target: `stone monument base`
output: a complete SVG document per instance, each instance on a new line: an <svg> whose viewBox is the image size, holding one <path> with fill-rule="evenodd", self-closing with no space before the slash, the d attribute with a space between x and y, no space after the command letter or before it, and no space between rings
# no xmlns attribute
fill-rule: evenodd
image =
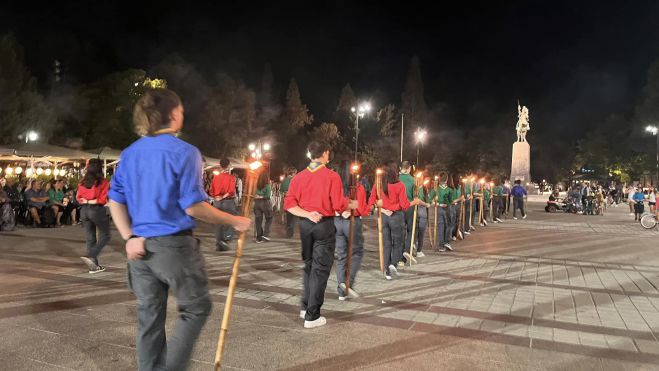
<svg viewBox="0 0 659 371"><path fill-rule="evenodd" d="M530 172L530 146L528 142L524 141L525 142L515 142L513 145L512 156L511 173L510 180L512 184L516 180L521 180L523 185L524 184L531 181Z"/></svg>

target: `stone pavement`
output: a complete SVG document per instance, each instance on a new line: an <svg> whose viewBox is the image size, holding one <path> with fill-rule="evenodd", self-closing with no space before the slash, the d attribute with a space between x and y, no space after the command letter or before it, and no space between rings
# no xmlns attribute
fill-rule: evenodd
<svg viewBox="0 0 659 371"><path fill-rule="evenodd" d="M306 331L298 317L302 267L298 241L282 238L278 225L275 229L273 242L260 244L248 243L243 259L226 351L225 369L250 370L278 369L301 370L329 369L510 370L659 370L659 258L656 240L658 230L645 231L626 213L627 207L612 208L605 217L545 213L541 203L530 202L530 218L481 227L466 240L454 243L455 253L436 253L427 245L425 258L387 283L378 271L375 219L366 219L366 258L355 287L362 295L361 299L338 302L335 275L331 276L322 313L328 318L328 326ZM72 226L59 229L24 229L0 236L0 337L0 370L135 370L135 299L126 287L125 261L118 235L100 258L109 271L90 277L77 257L83 253L83 231ZM232 260L232 253L213 253L213 233L206 225L197 232L204 245L214 310L195 349L190 370L211 370ZM168 327L175 318L175 301L170 301Z"/></svg>

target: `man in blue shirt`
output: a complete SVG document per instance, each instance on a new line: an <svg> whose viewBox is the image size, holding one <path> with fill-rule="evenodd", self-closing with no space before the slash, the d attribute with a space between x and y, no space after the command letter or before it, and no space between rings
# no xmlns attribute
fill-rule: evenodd
<svg viewBox="0 0 659 371"><path fill-rule="evenodd" d="M517 209L520 209L523 220L527 218L524 208L524 198L528 195L526 190L521 184L521 180L516 180L514 185L511 191L511 194L513 198L513 219L517 220L516 213Z"/></svg>
<svg viewBox="0 0 659 371"><path fill-rule="evenodd" d="M209 198L203 189L201 155L195 147L177 138L174 134L181 130L183 122L183 108L179 97L172 91L165 89L154 89L146 92L136 103L133 116L136 132L142 137L122 152L121 161L111 182L109 205L115 225L126 242L128 262L128 283L138 301L137 309L138 323L137 349L139 370L184 370L189 360L192 348L211 310L203 258L199 249L199 241L192 236L192 230L195 226L194 218L215 224L229 224L241 232L249 228L249 219L222 212L205 202ZM179 316L171 336L166 341L165 328L167 296L170 288L176 297Z"/></svg>
<svg viewBox="0 0 659 371"><path fill-rule="evenodd" d="M24 196L27 201L29 210L34 222L37 226L41 226L40 212L47 204L49 200L49 196L42 188L42 182L38 180L34 180L30 189L26 191Z"/></svg>

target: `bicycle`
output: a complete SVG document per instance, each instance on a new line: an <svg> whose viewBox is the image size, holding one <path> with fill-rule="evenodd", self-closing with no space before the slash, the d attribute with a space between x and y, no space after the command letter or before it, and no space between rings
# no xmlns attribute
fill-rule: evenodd
<svg viewBox="0 0 659 371"><path fill-rule="evenodd" d="M646 229L651 229L655 228L658 223L657 219L656 214L646 214L641 217L640 222L641 226Z"/></svg>

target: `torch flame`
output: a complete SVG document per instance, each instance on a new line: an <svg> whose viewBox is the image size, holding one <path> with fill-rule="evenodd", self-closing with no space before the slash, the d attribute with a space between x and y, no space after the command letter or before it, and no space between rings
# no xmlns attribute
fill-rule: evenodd
<svg viewBox="0 0 659 371"><path fill-rule="evenodd" d="M463 178L462 181L464 183L466 183L468 179L467 178Z"/></svg>
<svg viewBox="0 0 659 371"><path fill-rule="evenodd" d="M471 178L472 183L473 182L477 179L476 178L475 176Z"/></svg>
<svg viewBox="0 0 659 371"><path fill-rule="evenodd" d="M480 181L481 184L484 184L485 183L485 179L483 177Z"/></svg>
<svg viewBox="0 0 659 371"><path fill-rule="evenodd" d="M423 183L424 185L428 185L430 181L429 179L425 179Z"/></svg>
<svg viewBox="0 0 659 371"><path fill-rule="evenodd" d="M381 169L376 169L376 174L379 175L383 174L383 170Z"/></svg>
<svg viewBox="0 0 659 371"><path fill-rule="evenodd" d="M262 163L259 161L255 161L249 164L249 168L254 171L258 169L262 166Z"/></svg>
<svg viewBox="0 0 659 371"><path fill-rule="evenodd" d="M417 173L416 176L417 178L421 178L423 175L423 171L422 173L421 171Z"/></svg>
<svg viewBox="0 0 659 371"><path fill-rule="evenodd" d="M360 165L356 163L351 166L351 169L353 173L357 173L359 170L360 169Z"/></svg>

